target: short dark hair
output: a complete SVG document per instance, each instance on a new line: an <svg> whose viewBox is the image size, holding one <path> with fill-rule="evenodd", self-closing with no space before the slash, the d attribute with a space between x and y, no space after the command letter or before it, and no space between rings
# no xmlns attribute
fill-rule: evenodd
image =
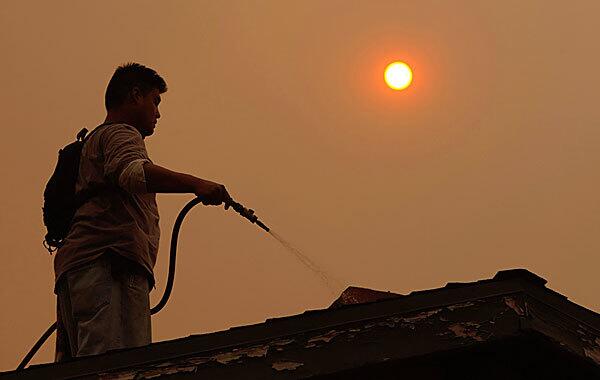
<svg viewBox="0 0 600 380"><path fill-rule="evenodd" d="M137 63L131 62L119 66L114 73L108 84L105 95L105 106L107 110L112 110L124 104L133 88L137 87L141 90L143 95L145 95L154 89L158 89L160 94L167 91L167 85L163 78L158 75L154 70Z"/></svg>

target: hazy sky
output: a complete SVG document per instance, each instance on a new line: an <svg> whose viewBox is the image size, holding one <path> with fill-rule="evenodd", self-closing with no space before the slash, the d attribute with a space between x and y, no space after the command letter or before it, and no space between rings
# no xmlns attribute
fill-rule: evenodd
<svg viewBox="0 0 600 380"><path fill-rule="evenodd" d="M260 218L343 284L334 294L272 238L231 211L196 206L182 228L175 288L168 306L153 319L153 339L157 341L220 330L328 306L345 286L352 285L401 293L444 286L448 282L490 279L498 270L523 267L549 280L548 286L587 308L600 312L598 265L600 212L598 163L600 159L600 110L597 93L600 83L600 55L598 48L600 1L585 1L372 1L173 1L166 3L142 1L1 1L0 6L0 98L3 136L0 140L0 228L2 240L0 339L0 370L12 370L55 317L52 259L40 244L45 232L41 215L43 189L56 163L57 150L72 140L82 127L93 127L104 120L103 96L108 80L118 65L132 60L156 69L168 83L156 133L146 140L151 158L158 164L225 184L234 198L254 210ZM158 300L165 282L169 240L175 216L192 195L159 195L162 235L153 305ZM402 59L414 68L414 85L400 93L386 88L381 78L386 63ZM33 362L52 361L54 344L52 337Z"/></svg>

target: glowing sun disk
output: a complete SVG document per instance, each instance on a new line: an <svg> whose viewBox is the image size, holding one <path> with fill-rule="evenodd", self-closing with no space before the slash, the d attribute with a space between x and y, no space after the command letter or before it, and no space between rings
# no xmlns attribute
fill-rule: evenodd
<svg viewBox="0 0 600 380"><path fill-rule="evenodd" d="M411 84L412 80L412 71L408 65L402 62L393 62L386 67L384 74L384 79L387 85L391 88L395 90L402 90L406 88Z"/></svg>

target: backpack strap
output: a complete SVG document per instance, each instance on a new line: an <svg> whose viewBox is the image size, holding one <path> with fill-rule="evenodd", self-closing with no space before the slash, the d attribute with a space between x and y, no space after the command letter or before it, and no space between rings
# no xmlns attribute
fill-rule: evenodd
<svg viewBox="0 0 600 380"><path fill-rule="evenodd" d="M83 141L88 131L87 128L83 128L76 136L76 139L79 141Z"/></svg>

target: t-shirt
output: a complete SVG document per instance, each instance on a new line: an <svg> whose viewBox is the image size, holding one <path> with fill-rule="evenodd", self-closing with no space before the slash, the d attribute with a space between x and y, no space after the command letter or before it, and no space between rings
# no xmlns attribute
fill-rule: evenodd
<svg viewBox="0 0 600 380"><path fill-rule="evenodd" d="M139 131L129 124L113 124L101 127L87 139L83 147L76 186L76 192L107 187L112 187L91 198L76 211L68 234L55 256L54 265L56 283L66 271L92 261L107 252L116 253L139 264L147 272L153 285L154 282L153 269L156 262L160 235L158 210L156 200L156 193L147 193L143 164L150 161L143 138Z"/></svg>

